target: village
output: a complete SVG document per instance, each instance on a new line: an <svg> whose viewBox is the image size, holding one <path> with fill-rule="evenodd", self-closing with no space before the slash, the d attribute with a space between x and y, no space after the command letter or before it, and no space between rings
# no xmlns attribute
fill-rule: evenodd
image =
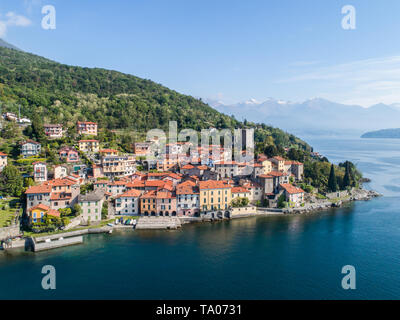
<svg viewBox="0 0 400 320"><path fill-rule="evenodd" d="M307 193L301 188L304 174L304 167L303 163L278 156L268 157L264 153L239 163L233 159L232 151L219 145L199 146L188 158L187 142L166 143L162 153L155 158L152 156L160 143L157 137L149 141L133 143L133 153L126 154L115 149L103 148L97 137L99 128L96 122L81 121L76 123L76 129L80 139L73 145L59 147L58 156L62 164L49 166L45 159L39 159L42 147L39 142L28 139L18 144L21 159L31 159L33 184L26 188L24 210L19 221L25 228L37 234L72 230L85 226L113 227L117 225L133 225L138 229L167 229L180 227L184 223L199 221L211 221L267 214L293 213L334 206L339 202L328 201L313 207L312 203L319 203L314 191ZM50 140L62 138L67 132L61 124L43 124L45 137ZM329 195L324 199L352 199L346 191ZM8 155L0 152L0 172L8 165ZM242 148L246 149L248 131L243 129L238 131L242 136ZM20 235L19 231L9 234L9 238Z"/></svg>

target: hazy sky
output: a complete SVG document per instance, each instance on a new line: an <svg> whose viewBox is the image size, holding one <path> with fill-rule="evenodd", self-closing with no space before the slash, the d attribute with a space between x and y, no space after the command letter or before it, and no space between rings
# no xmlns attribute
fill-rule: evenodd
<svg viewBox="0 0 400 320"><path fill-rule="evenodd" d="M0 0L0 37L24 50L67 64L113 69L150 79L183 93L198 97L216 99L228 103L252 99L262 101L269 97L299 102L316 96L339 102L359 104L366 106L381 102L388 103L400 102L400 18L400 0L351 0L345 1L327 0L167 0ZM45 30L41 28L42 6L51 4L56 8L56 30ZM353 5L356 10L356 30L343 30L341 23L343 16L341 10L344 5Z"/></svg>

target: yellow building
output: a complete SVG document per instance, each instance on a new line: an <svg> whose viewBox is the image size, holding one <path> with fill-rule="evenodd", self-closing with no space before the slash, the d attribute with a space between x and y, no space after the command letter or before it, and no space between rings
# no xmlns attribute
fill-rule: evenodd
<svg viewBox="0 0 400 320"><path fill-rule="evenodd" d="M271 159L270 160L274 163L277 168L277 171L281 171L281 172L285 170L285 159L282 157L280 156L276 156Z"/></svg>
<svg viewBox="0 0 400 320"><path fill-rule="evenodd" d="M99 152L99 141L97 140L80 140L79 143L79 149L84 152L92 152L94 153Z"/></svg>
<svg viewBox="0 0 400 320"><path fill-rule="evenodd" d="M267 174L271 172L272 170L272 162L269 160L264 160L263 162L262 160L263 174Z"/></svg>
<svg viewBox="0 0 400 320"><path fill-rule="evenodd" d="M200 210L203 211L224 210L229 208L232 199L231 186L224 181L209 180L207 181L199 181L200 195Z"/></svg>
<svg viewBox="0 0 400 320"><path fill-rule="evenodd" d="M59 211L51 209L47 206L43 204L40 204L36 206L29 209L29 214L30 222L32 223L43 222L43 218L47 215L51 216L60 217L60 215Z"/></svg>

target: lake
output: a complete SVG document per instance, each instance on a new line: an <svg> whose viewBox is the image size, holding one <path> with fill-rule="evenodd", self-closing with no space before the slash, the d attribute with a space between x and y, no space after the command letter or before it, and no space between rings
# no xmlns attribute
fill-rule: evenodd
<svg viewBox="0 0 400 320"><path fill-rule="evenodd" d="M400 183L400 140L350 139L307 139L309 143L335 163L348 159L356 163L365 176L373 180L368 186L382 193L384 197L365 202L357 202L343 208L307 215L264 217L201 224L187 225L176 231L135 231L85 236L85 244L36 254L30 252L0 253L0 299L396 299L400 298ZM57 273L57 290L46 291L41 288L41 270L44 265L54 265ZM341 270L344 265L352 265L356 268L357 290L344 290L341 286L342 275Z"/></svg>

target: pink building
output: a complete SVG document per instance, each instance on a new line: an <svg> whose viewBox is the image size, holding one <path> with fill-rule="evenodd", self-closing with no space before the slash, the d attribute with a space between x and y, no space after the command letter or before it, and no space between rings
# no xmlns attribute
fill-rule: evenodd
<svg viewBox="0 0 400 320"><path fill-rule="evenodd" d="M98 124L94 122L89 122L85 121L87 122L77 122L77 129L79 134L82 135L92 135L97 136L98 126Z"/></svg>
<svg viewBox="0 0 400 320"><path fill-rule="evenodd" d="M64 137L63 136L63 128L61 124L44 124L45 135L50 138L52 139L56 139Z"/></svg>
<svg viewBox="0 0 400 320"><path fill-rule="evenodd" d="M74 148L70 147L65 147L61 149L60 149L59 153L60 159L67 162L68 163L74 163L79 162L80 158L79 157L79 153Z"/></svg>

